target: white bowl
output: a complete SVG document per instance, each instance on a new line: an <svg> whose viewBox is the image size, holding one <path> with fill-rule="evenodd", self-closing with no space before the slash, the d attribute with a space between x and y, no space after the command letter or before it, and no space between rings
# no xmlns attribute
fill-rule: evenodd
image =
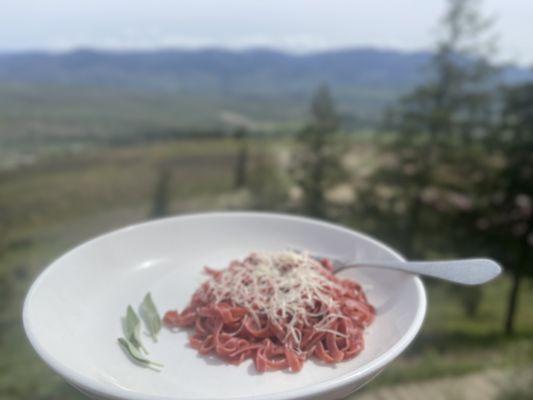
<svg viewBox="0 0 533 400"><path fill-rule="evenodd" d="M138 305L146 292L150 291L161 313L167 310L184 307L197 287L206 277L202 272L205 265L222 269L231 259L240 258L255 250L270 251L297 248L350 261L401 260L401 256L388 247L369 237L339 226L305 218L277 214L240 213L212 213L174 217L127 227L89 241L70 251L51 264L38 278L27 295L23 313L24 326L31 344L46 363L69 382L95 399L162 400L240 399L257 400L308 399L334 400L346 396L373 378L408 346L420 329L426 310L425 290L419 278L403 272L377 269L359 269L344 272L364 285L370 301L377 308L377 318L366 333L366 348L356 359L330 366L307 360L301 372L294 374L280 371L257 374L250 360L238 366L228 365L213 359L205 359L187 345L187 331L173 333L163 329L157 344L145 339L151 359L164 363L165 367L161 373L135 366L117 345L117 338L122 335L120 321L128 304Z"/></svg>

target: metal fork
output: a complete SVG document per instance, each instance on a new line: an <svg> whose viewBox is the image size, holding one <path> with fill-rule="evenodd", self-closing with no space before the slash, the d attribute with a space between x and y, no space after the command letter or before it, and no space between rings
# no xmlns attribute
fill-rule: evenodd
<svg viewBox="0 0 533 400"><path fill-rule="evenodd" d="M370 268L376 268L402 271L423 276L426 276L464 285L479 285L491 281L501 274L502 268L498 263L493 260L485 258L478 258L435 261L386 261L372 262L360 261L349 263L327 256L309 253L310 256L318 260L326 258L332 262L335 274L348 269L365 267Z"/></svg>

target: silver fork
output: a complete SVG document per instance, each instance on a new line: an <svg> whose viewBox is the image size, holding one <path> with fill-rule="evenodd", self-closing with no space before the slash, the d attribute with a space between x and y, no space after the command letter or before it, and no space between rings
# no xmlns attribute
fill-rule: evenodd
<svg viewBox="0 0 533 400"><path fill-rule="evenodd" d="M317 254L309 253L310 256L318 260L326 258L332 262L335 274L348 269L365 267L370 268L376 268L402 271L418 275L426 276L464 285L479 285L491 281L501 274L502 268L498 263L493 260L485 258L478 258L435 261L384 261L374 262L358 261L353 263L349 263L327 256Z"/></svg>

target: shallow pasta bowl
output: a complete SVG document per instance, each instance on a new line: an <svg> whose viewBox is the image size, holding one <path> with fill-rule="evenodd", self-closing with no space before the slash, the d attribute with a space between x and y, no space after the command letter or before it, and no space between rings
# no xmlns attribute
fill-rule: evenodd
<svg viewBox="0 0 533 400"><path fill-rule="evenodd" d="M166 365L160 373L134 365L119 348L116 340L121 334L121 318L128 304L137 305L149 290L160 311L184 307L205 277L202 267L224 268L231 259L242 258L253 251L275 251L290 248L304 249L348 261L382 261L401 260L401 256L385 245L367 236L339 226L315 220L278 214L238 213L213 213L179 216L131 226L100 236L77 247L53 262L36 280L26 298L23 314L25 330L32 345L45 362L70 383L94 399L155 400L207 400L238 399L257 400L314 399L331 400L343 398L372 379L407 347L419 331L426 311L426 299L424 287L418 277L404 272L361 268L344 272L344 276L353 278L362 284L377 312L376 320L365 332L365 350L354 359L331 366L308 360L300 373L277 372L257 373L250 359L239 366L227 365L217 360L200 356L188 344L186 331L174 333L164 329L160 334L158 344L145 339L151 358Z"/></svg>

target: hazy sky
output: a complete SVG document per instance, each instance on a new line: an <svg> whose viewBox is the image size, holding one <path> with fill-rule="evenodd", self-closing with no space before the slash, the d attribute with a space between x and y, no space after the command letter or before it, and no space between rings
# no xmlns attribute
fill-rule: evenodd
<svg viewBox="0 0 533 400"><path fill-rule="evenodd" d="M113 48L136 48L221 46L235 48L254 46L267 46L299 51L305 51L352 46L369 46L388 47L409 50L429 48L436 35L435 24L444 7L444 0L143 0L11 0L2 2L0 9L0 51L35 49L68 49L81 46ZM483 4L486 13L497 17L496 28L500 35L500 53L504 59L533 65L533 0L485 0Z"/></svg>

